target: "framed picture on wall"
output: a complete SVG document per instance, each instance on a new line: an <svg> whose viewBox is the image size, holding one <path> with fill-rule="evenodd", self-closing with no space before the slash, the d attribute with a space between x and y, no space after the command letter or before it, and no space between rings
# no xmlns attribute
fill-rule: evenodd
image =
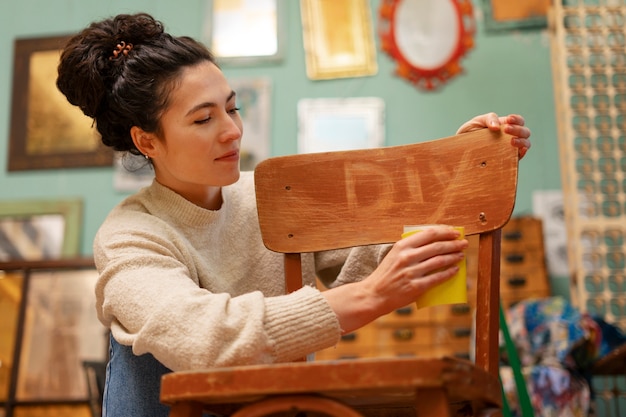
<svg viewBox="0 0 626 417"><path fill-rule="evenodd" d="M281 0L240 0L235 2L231 0L206 0L202 39L216 57L220 64L233 65L246 65L280 61L283 57L285 30L285 8L288 2Z"/></svg>
<svg viewBox="0 0 626 417"><path fill-rule="evenodd" d="M382 147L385 141L384 110L384 101L376 97L367 97L363 98L337 98L303 99L298 102L298 153L307 153L336 151Z"/></svg>
<svg viewBox="0 0 626 417"><path fill-rule="evenodd" d="M4 201L0 202L0 261L19 260L25 260L32 261L76 256L79 252L80 231L82 218L82 201L77 199L68 200L36 200Z"/></svg>
<svg viewBox="0 0 626 417"><path fill-rule="evenodd" d="M314 0L300 0L307 76L312 80L375 75L377 72L377 64L370 4L368 0L321 1Z"/></svg>
<svg viewBox="0 0 626 417"><path fill-rule="evenodd" d="M487 32L496 31L518 29L543 28L547 27L547 12L553 0L531 0L521 1L499 0L483 0L484 19L485 28Z"/></svg>
<svg viewBox="0 0 626 417"><path fill-rule="evenodd" d="M270 134L271 110L271 79L262 77L249 78L233 78L229 79L230 86L236 93L237 104L240 109L240 115L243 123L244 139L241 144L240 155L240 170L245 171L251 171L261 161L269 157L271 152Z"/></svg>
<svg viewBox="0 0 626 417"><path fill-rule="evenodd" d="M8 171L101 166L112 166L113 153L103 145L91 119L83 114L80 109L70 104L56 86L57 70L61 49L70 36L57 36L53 37L16 39L14 43L14 60L12 92L12 105L8 159Z"/></svg>

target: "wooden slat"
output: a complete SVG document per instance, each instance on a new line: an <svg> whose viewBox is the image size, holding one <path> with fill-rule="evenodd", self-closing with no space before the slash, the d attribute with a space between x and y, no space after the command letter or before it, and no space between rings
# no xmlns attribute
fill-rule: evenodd
<svg viewBox="0 0 626 417"><path fill-rule="evenodd" d="M268 366L246 366L214 369L208 372L200 371L178 372L167 374L162 378L161 401L167 405L187 400L200 400L206 405L205 410L221 411L237 409L239 403L247 404L269 395L294 395L313 392L359 407L387 404L411 406L415 402L417 390L444 387L451 402L474 401L478 403L496 406L501 405L500 387L498 381L466 361L448 358L437 359L385 358L351 361L328 361L287 363Z"/></svg>
<svg viewBox="0 0 626 417"><path fill-rule="evenodd" d="M510 145L510 136L485 129L441 140L393 147L342 152L334 152L273 158L260 162L255 171L256 182L265 184L263 189L257 189L258 209L266 214L259 220L266 247L279 252L308 252L378 243L389 243L398 240L405 224L445 223L465 226L466 235L496 229L503 226L511 216L515 200L518 158L516 149ZM321 186L310 187L311 178Z"/></svg>

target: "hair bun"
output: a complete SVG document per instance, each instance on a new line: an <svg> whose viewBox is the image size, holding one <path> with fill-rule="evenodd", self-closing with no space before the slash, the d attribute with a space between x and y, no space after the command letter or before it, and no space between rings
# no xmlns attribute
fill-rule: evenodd
<svg viewBox="0 0 626 417"><path fill-rule="evenodd" d="M88 117L95 117L101 105L107 86L114 82L121 72L120 60L110 60L118 49L118 44L124 43L123 49L130 43L135 50L143 43L149 43L160 37L164 32L163 24L146 13L122 14L109 19L93 23L69 40L62 53L58 71L57 86L71 104L78 106Z"/></svg>

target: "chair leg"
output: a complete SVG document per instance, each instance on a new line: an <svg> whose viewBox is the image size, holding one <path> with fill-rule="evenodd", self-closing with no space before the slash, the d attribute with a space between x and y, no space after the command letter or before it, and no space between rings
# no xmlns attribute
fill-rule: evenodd
<svg viewBox="0 0 626 417"><path fill-rule="evenodd" d="M260 417L269 416L279 412L290 412L292 416L305 415L299 413L311 412L330 417L363 417L363 415L355 410L335 400L328 398L310 395L301 395L297 396L283 396L273 397L259 401L244 407L235 412L231 417Z"/></svg>
<svg viewBox="0 0 626 417"><path fill-rule="evenodd" d="M178 402L180 403L173 404L170 408L169 417L201 417L203 410L202 404L197 402Z"/></svg>

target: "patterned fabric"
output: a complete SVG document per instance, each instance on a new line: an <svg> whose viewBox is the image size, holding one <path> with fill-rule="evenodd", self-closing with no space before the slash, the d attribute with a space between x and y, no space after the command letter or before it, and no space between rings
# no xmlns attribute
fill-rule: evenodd
<svg viewBox="0 0 626 417"><path fill-rule="evenodd" d="M589 381L589 370L591 365L612 350L626 342L626 338L619 329L599 318L595 318L579 311L561 296L542 299L525 300L510 308L506 313L510 335L517 349L528 391L536 416L551 417L570 417L587 416L589 408L591 393ZM500 372L506 397L509 403L513 416L521 416L512 370L508 365L506 355L502 354L503 365Z"/></svg>
<svg viewBox="0 0 626 417"><path fill-rule="evenodd" d="M537 417L587 417L590 404L590 389L586 380L578 374L557 366L541 365L523 367L523 372L532 405ZM504 390L513 417L524 417L521 412L512 368L505 366L499 368Z"/></svg>

